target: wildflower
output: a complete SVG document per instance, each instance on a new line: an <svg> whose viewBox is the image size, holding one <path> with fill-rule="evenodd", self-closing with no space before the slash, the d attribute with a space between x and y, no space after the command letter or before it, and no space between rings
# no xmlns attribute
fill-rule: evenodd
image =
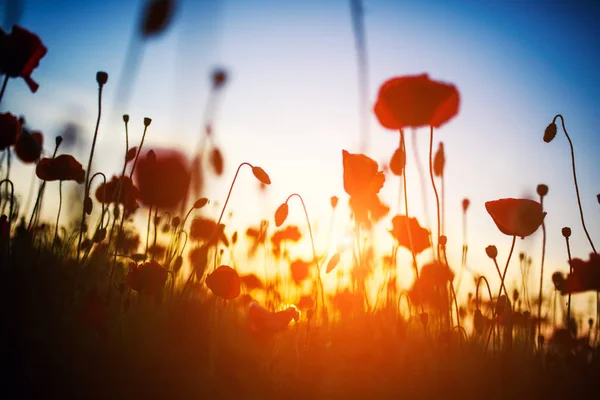
<svg viewBox="0 0 600 400"><path fill-rule="evenodd" d="M9 147L13 145L18 141L21 131L21 123L19 119L14 115L10 113L0 113L0 151L4 150Z"/></svg>
<svg viewBox="0 0 600 400"><path fill-rule="evenodd" d="M167 271L155 260L152 260L138 265L131 263L125 279L128 286L141 294L148 295L152 297L160 298L162 294L168 275Z"/></svg>
<svg viewBox="0 0 600 400"><path fill-rule="evenodd" d="M23 163L32 163L36 161L40 158L43 148L43 136L41 132L37 131L30 132L24 129L19 136L14 147L16 154Z"/></svg>
<svg viewBox="0 0 600 400"><path fill-rule="evenodd" d="M554 121L548 125L545 130L543 138L544 142L548 143L552 141L556 135L557 133L557 127L555 122Z"/></svg>
<svg viewBox="0 0 600 400"><path fill-rule="evenodd" d="M524 199L505 198L497 200L485 202L486 209L494 221L499 230L506 235L513 236L518 236L522 238L529 236L535 232L542 223L546 213L542 211L542 205L534 200Z"/></svg>
<svg viewBox="0 0 600 400"><path fill-rule="evenodd" d="M300 259L297 259L290 263L290 269L293 281L298 285L303 281L309 277L309 271L310 263Z"/></svg>
<svg viewBox="0 0 600 400"><path fill-rule="evenodd" d="M281 204L277 209L275 213L275 221L276 227L280 227L285 221L287 218L289 211L289 207L287 203L288 202Z"/></svg>
<svg viewBox="0 0 600 400"><path fill-rule="evenodd" d="M576 258L569 261L571 271L565 279L560 272L556 272L552 278L555 285L556 289L560 291L562 295L581 293L589 291L600 291L600 255L595 253L591 253L588 261Z"/></svg>
<svg viewBox="0 0 600 400"><path fill-rule="evenodd" d="M173 209L183 200L187 193L190 182L190 172L184 155L178 151L172 150L160 150L156 151L149 151L146 157L140 157L135 171L136 185L139 190L139 199L143 204L161 209Z"/></svg>
<svg viewBox="0 0 600 400"><path fill-rule="evenodd" d="M253 166L252 168L252 172L255 177L259 180L261 184L266 185L270 185L271 181L269 175L262 168L257 166Z"/></svg>
<svg viewBox="0 0 600 400"><path fill-rule="evenodd" d="M299 311L294 307L289 307L282 311L276 312L271 312L266 309L255 302L252 302L249 307L248 314L248 319L249 329L256 334L269 336L284 331L292 320L298 321L299 317Z"/></svg>
<svg viewBox="0 0 600 400"><path fill-rule="evenodd" d="M540 197L543 197L547 195L549 191L549 189L547 185L543 184L539 184L536 189L537 193Z"/></svg>
<svg viewBox="0 0 600 400"><path fill-rule="evenodd" d="M60 180L58 181L73 180L80 184L84 182L85 178L85 172L80 163L76 161L74 156L64 154L54 158L44 158L40 160L36 167L36 174L39 179L46 181L51 181Z"/></svg>
<svg viewBox="0 0 600 400"><path fill-rule="evenodd" d="M409 295L413 304L422 305L426 304L439 311L446 311L448 308L448 291L447 286L448 282L452 281L454 277L454 273L450 270L446 264L436 262L433 262L423 265L418 279L413 284L409 291Z"/></svg>
<svg viewBox="0 0 600 400"><path fill-rule="evenodd" d="M380 89L374 111L379 121L385 128L398 130L408 127L414 127L429 126L438 127L449 121L458 113L459 103L459 93L454 85L444 83L431 80L427 74L397 77L384 82Z"/></svg>
<svg viewBox="0 0 600 400"><path fill-rule="evenodd" d="M561 231L563 237L568 238L571 236L571 229L568 227L563 227Z"/></svg>
<svg viewBox="0 0 600 400"><path fill-rule="evenodd" d="M332 208L335 209L337 206L339 199L337 196L332 196L330 199L330 203Z"/></svg>
<svg viewBox="0 0 600 400"><path fill-rule="evenodd" d="M396 215L392 220L393 227L391 231L389 231L396 240L400 246L407 248L406 249L411 250L411 243L410 239L412 238L412 244L415 254L419 254L431 246L431 242L429 236L429 231L421 226L416 218L408 218L404 215ZM409 238L407 230L407 224L411 234L411 238Z"/></svg>
<svg viewBox="0 0 600 400"><path fill-rule="evenodd" d="M496 246L492 245L488 246L487 246L485 250L488 257L492 259L496 259L498 254L498 251Z"/></svg>
<svg viewBox="0 0 600 400"><path fill-rule="evenodd" d="M362 154L352 154L343 149L343 175L344 189L349 196L364 196L368 194L377 194L383 186L385 179L384 173L378 170L378 166L376 161Z"/></svg>
<svg viewBox="0 0 600 400"><path fill-rule="evenodd" d="M228 246L229 242L224 232L225 225L221 224L218 226L215 220L202 217L197 217L192 220L189 235L191 240L203 241L207 242L211 239L211 242L207 244L212 245L221 242Z"/></svg>
<svg viewBox="0 0 600 400"><path fill-rule="evenodd" d="M230 267L225 265L221 265L212 273L207 276L206 280L206 284L212 292L213 294L226 300L230 300L239 296L240 292L240 278L236 271Z"/></svg>
<svg viewBox="0 0 600 400"><path fill-rule="evenodd" d="M96 190L95 196L98 201L105 204L109 204L112 202L123 205L125 211L125 215L129 215L136 211L139 206L136 199L140 195L132 180L126 176L121 176L119 177L113 176L111 180L105 184L101 184ZM119 191L120 189L120 194L118 197Z"/></svg>
<svg viewBox="0 0 600 400"><path fill-rule="evenodd" d="M47 48L43 44L38 36L23 28L17 25L14 25L10 34L8 35L0 29L0 74L6 74L12 78L22 77L25 81L31 91L35 93L39 86L31 77L33 71L47 52Z"/></svg>
<svg viewBox="0 0 600 400"><path fill-rule="evenodd" d="M224 163L223 156L221 152L218 148L214 148L211 152L209 157L210 163L214 170L216 175L219 176L223 175L224 169Z"/></svg>

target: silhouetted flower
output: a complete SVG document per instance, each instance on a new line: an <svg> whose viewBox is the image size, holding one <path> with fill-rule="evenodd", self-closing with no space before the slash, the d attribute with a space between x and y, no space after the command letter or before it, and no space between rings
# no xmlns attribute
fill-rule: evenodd
<svg viewBox="0 0 600 400"><path fill-rule="evenodd" d="M221 152L218 148L214 148L211 152L209 158L210 163L213 168L216 175L220 176L223 174L224 170L224 163L223 156Z"/></svg>
<svg viewBox="0 0 600 400"><path fill-rule="evenodd" d="M131 263L129 267L129 271L126 276L126 283L131 289L143 294L158 298L162 296L163 290L168 277L168 273L155 259L138 265Z"/></svg>
<svg viewBox="0 0 600 400"><path fill-rule="evenodd" d="M463 212L465 212L466 213L468 209L470 204L470 200L466 198L464 200L463 198L462 204Z"/></svg>
<svg viewBox="0 0 600 400"><path fill-rule="evenodd" d="M378 170L377 162L363 154L352 154L343 149L343 175L344 189L348 195L361 197L362 196L377 194L383 186L385 179L384 173Z"/></svg>
<svg viewBox="0 0 600 400"><path fill-rule="evenodd" d="M299 317L299 311L294 307L289 307L282 311L276 312L271 312L266 309L255 302L251 302L248 312L248 320L249 328L253 333L264 336L269 336L281 332L286 329L292 320L298 321Z"/></svg>
<svg viewBox="0 0 600 400"><path fill-rule="evenodd" d="M9 147L13 145L18 141L21 131L21 122L17 117L10 113L0 113L0 151L4 150Z"/></svg>
<svg viewBox="0 0 600 400"><path fill-rule="evenodd" d="M381 125L387 128L396 130L411 127L431 126L438 127L447 122L458 113L459 103L459 93L455 86L431 80L427 74L397 77L384 82L379 91L378 98L374 108L375 113Z"/></svg>
<svg viewBox="0 0 600 400"><path fill-rule="evenodd" d="M240 292L240 279L238 273L230 267L225 265L221 265L212 273L207 276L206 280L206 284L212 292L213 294L226 300L230 300L239 296Z"/></svg>
<svg viewBox="0 0 600 400"><path fill-rule="evenodd" d="M174 0L152 0L147 2L147 4L143 12L140 29L143 36L148 37L157 35L163 32L173 18L174 8Z"/></svg>
<svg viewBox="0 0 600 400"><path fill-rule="evenodd" d="M541 197L543 197L547 195L549 190L548 186L544 184L538 184L536 190L537 194Z"/></svg>
<svg viewBox="0 0 600 400"><path fill-rule="evenodd" d="M309 272L310 263L300 259L297 259L290 263L290 269L292 278L297 285L301 284L304 280L308 278Z"/></svg>
<svg viewBox="0 0 600 400"><path fill-rule="evenodd" d="M330 201L331 207L335 209L337 206L339 200L337 196L332 196L330 199Z"/></svg>
<svg viewBox="0 0 600 400"><path fill-rule="evenodd" d="M506 198L493 201L489 201L485 203L486 209L494 221L499 230L503 233L510 236L526 237L534 233L542 223L546 213L542 211L542 205L534 200L526 199L522 199Z"/></svg>
<svg viewBox="0 0 600 400"><path fill-rule="evenodd" d="M568 238L571 236L571 229L568 227L563 227L561 231L563 237Z"/></svg>
<svg viewBox="0 0 600 400"><path fill-rule="evenodd" d="M187 162L184 155L178 151L172 150L156 150L148 152L146 157L139 157L135 172L136 184L139 191L139 198L143 204L165 210L174 209L183 200L187 193L190 182L190 173Z"/></svg>
<svg viewBox="0 0 600 400"><path fill-rule="evenodd" d="M0 28L0 74L6 74L12 78L22 77L32 92L36 92L39 86L31 77L34 69L38 67L40 60L47 54L47 49L43 44L38 36L23 28L17 25L14 25L10 34L6 35Z"/></svg>
<svg viewBox="0 0 600 400"><path fill-rule="evenodd" d="M552 141L556 135L557 133L557 127L554 121L546 127L543 138L544 142L548 143Z"/></svg>
<svg viewBox="0 0 600 400"><path fill-rule="evenodd" d="M195 217L192 221L189 234L191 240L206 241L212 240L207 244L212 245L221 242L228 246L229 242L224 232L224 225L217 226L217 224L214 220L202 217Z"/></svg>
<svg viewBox="0 0 600 400"><path fill-rule="evenodd" d="M85 178L85 172L80 163L76 161L74 156L64 154L54 158L44 158L37 163L36 172L37 177L45 181L51 181L60 180L58 181L73 180L80 184L84 182Z"/></svg>
<svg viewBox="0 0 600 400"><path fill-rule="evenodd" d="M409 295L413 303L417 305L427 305L439 311L444 311L448 309L448 291L447 287L448 283L454 279L454 273L448 268L446 264L436 262L432 262L424 265L421 269L419 277L413 284L409 291Z"/></svg>
<svg viewBox="0 0 600 400"><path fill-rule="evenodd" d="M414 253L418 254L427 249L432 245L429 236L429 231L421 226L416 218L408 218L404 215L396 215L392 220L393 229L389 231L396 240L400 246L404 247L410 251L411 249L407 228L407 222L410 230Z"/></svg>
<svg viewBox="0 0 600 400"><path fill-rule="evenodd" d="M496 259L498 254L498 251L496 246L492 245L488 246L487 246L485 250L488 257L492 259Z"/></svg>
<svg viewBox="0 0 600 400"><path fill-rule="evenodd" d="M16 154L23 163L32 163L36 161L40 158L43 148L43 137L42 133L38 131L30 132L26 130L23 130L16 141L14 148Z"/></svg>
<svg viewBox="0 0 600 400"><path fill-rule="evenodd" d="M285 228L275 231L271 237L271 242L273 246L273 252L278 255L281 249L281 245L284 241L297 242L303 237L298 227L293 225L290 225Z"/></svg>
<svg viewBox="0 0 600 400"><path fill-rule="evenodd" d="M215 89L219 89L226 83L227 79L227 71L221 68L217 68L213 70L212 75L212 80L213 88Z"/></svg>
<svg viewBox="0 0 600 400"><path fill-rule="evenodd" d="M101 184L96 190L95 194L97 201L105 204L109 204L113 202L123 205L126 216L136 211L138 207L138 204L136 200L139 195L138 189L135 186L130 178L126 176L121 176L119 177L113 176L111 180L105 184ZM119 191L120 189L120 196L117 198Z"/></svg>
<svg viewBox="0 0 600 400"><path fill-rule="evenodd" d="M591 253L588 262L578 258L570 260L571 273L567 275L566 279L557 271L553 276L553 281L557 290L559 290L563 295L580 293L588 291L600 291L600 254Z"/></svg>

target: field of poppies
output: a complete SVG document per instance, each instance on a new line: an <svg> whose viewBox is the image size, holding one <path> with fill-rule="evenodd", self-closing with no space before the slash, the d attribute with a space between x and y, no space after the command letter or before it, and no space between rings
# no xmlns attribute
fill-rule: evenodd
<svg viewBox="0 0 600 400"><path fill-rule="evenodd" d="M111 83L107 72L97 72L99 115L86 161L61 152L62 136L49 145L41 132L28 125L25 116L0 113L1 193L0 244L1 391L9 397L188 398L209 395L218 398L458 398L548 398L592 396L600 391L600 353L597 316L583 321L572 316L571 295L600 291L600 258L590 237L580 204L581 223L590 247L590 256L571 258L569 226L562 230L570 263L561 271L543 271L541 279L554 282L554 297L568 301L566 316L559 315L540 287L528 287L531 256L515 253L515 241L541 231L546 238L544 200L549 188L541 183L537 188L538 200L515 198L490 199L484 206L499 231L511 240L508 249L484 248L497 275L476 274L474 281L463 280L461 290L469 294L465 302L457 294L469 250L466 228L470 200L462 201L464 234L461 265L449 264L443 223L445 214L443 183L446 156L441 142L434 147L436 131L459 113L460 93L456 85L431 79L427 74L392 77L381 84L373 111L380 125L398 134L398 148L389 155L389 164L381 165L367 155L340 149L346 199L330 197L332 214L347 199L351 213L351 239L342 246L316 251L309 212L300 193L293 193L259 225L233 232L223 220L237 179L255 179L262 189L272 184L264 168L245 162L238 166L226 199L217 198L205 182L206 175L222 176L225 158L212 139L210 120L191 161L177 149L145 147L145 136L151 133L152 119L145 118L141 143L129 143L129 115L123 115L123 162L120 174L110 177L92 168L99 125L103 88ZM23 79L34 94L39 84L31 78L47 51L40 37L16 24L10 32L0 31L0 102L10 96L9 79ZM435 193L436 217L430 228L411 215L411 195L406 186L406 130L420 128L429 130L428 181ZM62 183L71 180L79 184L82 200L76 204L77 219L62 220L60 207L55 220L42 220L40 211L48 196L62 196ZM10 177L13 159L35 170L34 208L27 214L19 203ZM247 248L247 260L267 258L281 269L275 275L241 274L226 255L238 247ZM550 143L557 135L565 135L571 147L575 192L580 199L572 143L561 114L540 124L540 140ZM400 176L403 213L392 216L379 194L389 176ZM398 252L411 254L413 277L408 290L399 290ZM384 224L395 241L392 250L376 247L372 232ZM520 287L510 290L504 278L517 259L523 280ZM221 91L227 83L227 71L217 69L211 76L213 92ZM292 258L289 251L305 240L313 249L308 259ZM300 207L306 217L305 227L287 223L290 207ZM209 202L220 200L220 218L211 219L202 212ZM324 288L323 276L339 273L339 283L334 291ZM148 17L147 34L161 29L160 19ZM347 277L338 268L341 258L353 260ZM136 215L144 215L144 230L133 221ZM382 271L383 282L372 279Z"/></svg>

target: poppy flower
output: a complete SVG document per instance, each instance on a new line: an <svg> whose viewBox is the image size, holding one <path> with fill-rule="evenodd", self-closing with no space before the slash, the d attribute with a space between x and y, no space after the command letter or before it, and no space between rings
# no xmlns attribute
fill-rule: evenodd
<svg viewBox="0 0 600 400"><path fill-rule="evenodd" d="M113 202L124 205L125 215L129 215L136 211L139 206L136 199L140 195L132 180L126 176L113 176L111 180L105 184L101 184L96 190L95 196L98 201L105 204L109 204Z"/></svg>
<svg viewBox="0 0 600 400"><path fill-rule="evenodd" d="M215 220L202 217L197 217L192 220L190 228L189 235L190 239L198 241L207 241L212 239L212 242L208 245L213 245L219 242L221 242L227 246L229 246L229 242L224 232L225 225L221 224L218 226Z"/></svg>
<svg viewBox="0 0 600 400"><path fill-rule="evenodd" d="M0 113L0 151L4 150L10 146L15 144L19 138L21 131L21 122L17 117L10 113Z"/></svg>
<svg viewBox="0 0 600 400"><path fill-rule="evenodd" d="M439 311L446 311L449 305L447 284L454 279L454 274L445 263L433 262L425 265L421 268L419 278L413 284L409 291L409 296L412 302L416 305L427 305Z"/></svg>
<svg viewBox="0 0 600 400"><path fill-rule="evenodd" d="M450 120L458 113L459 103L459 93L457 88L453 85L431 80L427 74L397 77L384 82L380 89L374 111L379 121L385 128L398 130L409 127L415 128L425 126L439 127Z"/></svg>
<svg viewBox="0 0 600 400"><path fill-rule="evenodd" d="M255 302L252 302L249 307L248 314L248 322L250 331L258 335L269 336L284 331L292 320L298 321L299 317L299 311L294 307L289 307L282 311L276 312L271 312L266 309Z"/></svg>
<svg viewBox="0 0 600 400"><path fill-rule="evenodd" d="M290 269L292 278L297 285L302 284L300 283L309 277L309 271L310 263L300 259L298 259L293 261L290 265Z"/></svg>
<svg viewBox="0 0 600 400"><path fill-rule="evenodd" d="M41 155L43 147L43 137L42 133L38 131L30 132L26 130L23 130L16 141L14 148L16 154L23 163L32 163L38 160Z"/></svg>
<svg viewBox="0 0 600 400"><path fill-rule="evenodd" d="M284 241L297 242L303 237L298 227L293 225L290 225L283 229L277 230L271 237L271 242L273 246L274 253L278 254L281 249L281 245Z"/></svg>
<svg viewBox="0 0 600 400"><path fill-rule="evenodd" d="M302 295L297 303L296 302L297 307L303 310L310 309L314 307L314 303L313 298L311 295L303 295L303 297Z"/></svg>
<svg viewBox="0 0 600 400"><path fill-rule="evenodd" d="M263 285L261 281L256 274L248 274L240 277L241 284L249 291L263 288Z"/></svg>
<svg viewBox="0 0 600 400"><path fill-rule="evenodd" d="M36 92L39 86L31 77L34 69L38 66L40 61L47 53L47 49L43 44L38 36L19 26L14 25L9 36L0 29L0 72L14 78L18 77L22 77L32 92Z"/></svg>
<svg viewBox="0 0 600 400"><path fill-rule="evenodd" d="M343 149L343 175L344 189L348 195L360 197L370 195L377 194L383 186L385 179L383 172L378 170L378 166L377 162L363 154L352 154Z"/></svg>
<svg viewBox="0 0 600 400"><path fill-rule="evenodd" d="M499 230L506 235L513 236L517 236L523 238L529 236L535 232L542 223L547 212L544 212L540 203L536 201L528 199L503 198L498 200L485 202L486 209L494 221Z"/></svg>
<svg viewBox="0 0 600 400"><path fill-rule="evenodd" d="M85 178L85 172L82 167L82 166L73 156L64 154L53 158L44 158L40 160L36 167L36 174L39 179L46 181L53 181L57 180L61 181L72 180L80 184L84 182Z"/></svg>
<svg viewBox="0 0 600 400"><path fill-rule="evenodd" d="M162 294L166 282L168 277L168 273L156 260L153 260L137 265L131 262L129 270L125 278L126 283L131 289L145 295L159 298Z"/></svg>
<svg viewBox="0 0 600 400"><path fill-rule="evenodd" d="M581 293L589 291L600 291L600 254L591 253L588 261L576 258L569 261L571 271L565 279L559 271L553 275L553 279L556 289L560 291L562 295Z"/></svg>
<svg viewBox="0 0 600 400"><path fill-rule="evenodd" d="M185 197L188 192L191 176L188 164L183 153L175 150L169 150L161 149L157 150L149 151L146 156L138 159L137 167L135 171L135 182L139 192L139 200L145 205L159 208L165 210L171 210L177 207Z"/></svg>
<svg viewBox="0 0 600 400"><path fill-rule="evenodd" d="M388 232L395 238L399 245L411 251L410 240L407 230L407 224L411 234L413 248L416 255L431 247L430 235L429 231L421 226L416 218L408 218L404 215L396 215L392 220L393 229Z"/></svg>
<svg viewBox="0 0 600 400"><path fill-rule="evenodd" d="M206 277L206 284L212 292L213 294L226 300L231 300L239 296L241 291L240 285L241 283L238 273L230 267L225 265L221 265L213 272Z"/></svg>

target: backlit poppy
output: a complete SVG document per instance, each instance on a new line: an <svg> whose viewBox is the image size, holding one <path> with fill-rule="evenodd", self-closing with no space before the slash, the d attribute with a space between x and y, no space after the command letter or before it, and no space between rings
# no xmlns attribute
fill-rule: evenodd
<svg viewBox="0 0 600 400"><path fill-rule="evenodd" d="M119 177L113 176L111 180L105 184L101 184L96 190L95 196L97 200L102 203L107 204L114 202L123 205L126 217L136 211L138 207L137 198L139 194L137 189L130 178L126 176L121 176Z"/></svg>
<svg viewBox="0 0 600 400"><path fill-rule="evenodd" d="M0 113L0 151L4 150L10 146L16 143L20 135L21 131L21 123L17 117L10 113Z"/></svg>
<svg viewBox="0 0 600 400"><path fill-rule="evenodd" d="M378 166L377 162L363 154L352 154L343 149L343 175L344 189L348 195L361 197L378 193L383 186L385 179L383 172L378 170Z"/></svg>
<svg viewBox="0 0 600 400"><path fill-rule="evenodd" d="M397 77L384 82L380 89L374 111L381 125L387 128L396 130L411 127L415 128L425 126L439 127L450 120L458 113L459 103L459 93L457 88L453 85L431 80L427 74Z"/></svg>
<svg viewBox="0 0 600 400"><path fill-rule="evenodd" d="M213 272L206 277L206 284L212 292L213 294L226 300L230 300L239 296L241 290L240 286L241 282L238 273L230 267L225 265L221 265Z"/></svg>
<svg viewBox="0 0 600 400"><path fill-rule="evenodd" d="M446 264L435 262L423 265L421 269L419 277L413 284L409 292L409 296L412 302L416 305L427 305L438 311L444 311L448 309L448 300L449 296L447 287L449 282L453 280L454 274Z"/></svg>
<svg viewBox="0 0 600 400"><path fill-rule="evenodd" d="M53 158L44 158L40 160L36 167L36 174L39 179L46 181L53 181L57 180L62 181L70 180L75 181L80 184L84 182L85 178L85 172L82 167L82 166L73 156L64 154Z"/></svg>
<svg viewBox="0 0 600 400"><path fill-rule="evenodd" d="M570 259L571 272L567 275L566 279L558 272L553 275L553 279L556 289L560 291L562 295L581 293L589 291L600 291L600 254L591 253L588 262L578 258Z"/></svg>
<svg viewBox="0 0 600 400"><path fill-rule="evenodd" d="M10 34L6 35L0 28L0 74L7 74L12 78L22 77L32 92L36 92L39 86L31 77L34 69L38 66L40 61L47 53L47 49L43 44L38 36L19 26L14 25Z"/></svg>
<svg viewBox="0 0 600 400"><path fill-rule="evenodd" d="M188 191L191 177L189 167L184 155L180 151L160 149L147 152L147 157L140 157L135 172L135 182L139 192L139 198L143 204L165 210L173 209L178 206L185 197Z"/></svg>
<svg viewBox="0 0 600 400"><path fill-rule="evenodd" d="M276 312L271 312L266 309L255 302L252 302L249 307L248 316L249 329L256 334L269 336L284 331L292 320L298 321L299 317L299 311L294 307L289 307L282 311Z"/></svg>
<svg viewBox="0 0 600 400"><path fill-rule="evenodd" d="M134 263L130 264L129 271L126 276L126 283L131 289L143 294L158 298L161 297L164 287L168 277L168 273L156 260L152 260L138 265Z"/></svg>
<svg viewBox="0 0 600 400"><path fill-rule="evenodd" d="M543 212L541 204L535 200L525 199L505 198L497 200L485 202L486 209L494 221L499 230L503 233L510 236L526 237L534 233L542 223L547 212Z"/></svg>
<svg viewBox="0 0 600 400"><path fill-rule="evenodd" d="M412 237L412 245L416 255L427 249L431 246L430 235L429 231L421 226L416 218L408 218L404 215L396 215L392 220L393 227L391 231L389 231L396 240L399 246L405 247L406 249L411 250L410 240ZM411 238L408 237L407 224L411 234Z"/></svg>
<svg viewBox="0 0 600 400"><path fill-rule="evenodd" d="M32 163L38 160L41 155L43 147L43 137L42 133L38 131L30 132L26 130L23 130L16 141L14 148L16 154L23 163Z"/></svg>
<svg viewBox="0 0 600 400"><path fill-rule="evenodd" d="M309 271L310 263L300 259L297 259L290 263L290 269L292 278L298 286L303 281L309 277Z"/></svg>
<svg viewBox="0 0 600 400"><path fill-rule="evenodd" d="M190 228L189 235L190 239L198 241L206 241L211 240L210 246L220 242L228 246L229 242L224 232L224 225L220 224L217 228L217 224L214 220L202 217L195 217L192 221Z"/></svg>
<svg viewBox="0 0 600 400"><path fill-rule="evenodd" d="M297 242L303 237L298 227L294 225L290 225L285 228L278 230L271 235L271 242L273 246L273 250L275 254L280 254L281 246L284 241Z"/></svg>

